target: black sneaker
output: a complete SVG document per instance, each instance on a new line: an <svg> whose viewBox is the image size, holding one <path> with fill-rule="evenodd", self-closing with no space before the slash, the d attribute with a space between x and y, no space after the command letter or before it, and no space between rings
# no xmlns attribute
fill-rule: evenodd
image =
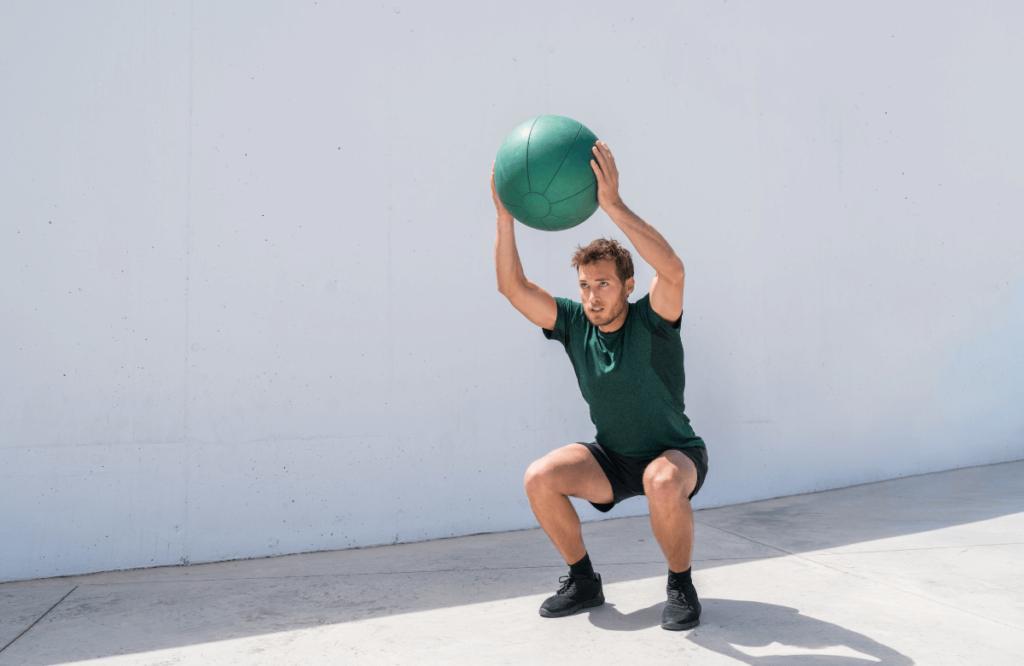
<svg viewBox="0 0 1024 666"><path fill-rule="evenodd" d="M667 630L679 631L693 628L699 625L701 608L694 585L690 584L678 587L668 586L667 591L668 599L663 611L661 627Z"/></svg>
<svg viewBox="0 0 1024 666"><path fill-rule="evenodd" d="M540 616L550 618L568 616L583 608L595 607L604 604L601 578L599 574L594 573L592 578L584 577L564 576L559 579L561 586L555 595L545 600L539 610Z"/></svg>

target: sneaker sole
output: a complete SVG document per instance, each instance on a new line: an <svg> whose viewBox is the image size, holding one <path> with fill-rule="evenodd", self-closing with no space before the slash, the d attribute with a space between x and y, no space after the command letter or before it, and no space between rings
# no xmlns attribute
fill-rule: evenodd
<svg viewBox="0 0 1024 666"><path fill-rule="evenodd" d="M559 612L551 612L544 609L540 609L539 613L542 617L549 618L553 618L564 617L573 614L582 609L587 608L596 607L604 604L605 600L603 595L599 597L579 604L578 605Z"/></svg>
<svg viewBox="0 0 1024 666"><path fill-rule="evenodd" d="M675 631L680 631L690 629L696 627L701 623L699 619L692 622L682 624L670 623L665 623L661 624L661 627L666 630Z"/></svg>

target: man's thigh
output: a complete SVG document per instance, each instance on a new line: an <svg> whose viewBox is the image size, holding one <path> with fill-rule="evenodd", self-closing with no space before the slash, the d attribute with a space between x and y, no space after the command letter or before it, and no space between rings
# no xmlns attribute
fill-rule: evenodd
<svg viewBox="0 0 1024 666"><path fill-rule="evenodd" d="M527 474L528 479L533 475L539 475L547 485L561 494L600 504L613 502L614 497L612 487L602 468L586 446L578 443L573 443L555 450L533 463Z"/></svg>

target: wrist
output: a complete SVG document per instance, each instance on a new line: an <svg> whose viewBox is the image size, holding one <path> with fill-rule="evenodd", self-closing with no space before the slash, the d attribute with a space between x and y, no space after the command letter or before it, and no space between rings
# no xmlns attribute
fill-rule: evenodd
<svg viewBox="0 0 1024 666"><path fill-rule="evenodd" d="M611 216L614 213L628 211L628 208L624 203L621 198L617 198L601 207Z"/></svg>

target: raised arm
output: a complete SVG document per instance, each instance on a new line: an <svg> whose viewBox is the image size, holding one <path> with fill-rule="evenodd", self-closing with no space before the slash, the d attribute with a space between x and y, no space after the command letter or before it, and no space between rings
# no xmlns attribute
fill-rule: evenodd
<svg viewBox="0 0 1024 666"><path fill-rule="evenodd" d="M492 195L497 212L497 236L495 246L495 261L498 289L528 320L545 329L553 330L557 320L557 306L555 300L549 293L526 278L519 257L514 235L514 219L501 203L496 190L492 165L491 184Z"/></svg>
<svg viewBox="0 0 1024 666"><path fill-rule="evenodd" d="M685 275L683 263L666 240L657 230L634 213L623 203L618 192L619 177L614 158L606 143L598 141L593 148L594 158L591 162L598 184L598 200L601 207L628 238L643 259L655 269L656 273L650 287L650 301L652 309L666 321L675 322L682 315L684 282Z"/></svg>

